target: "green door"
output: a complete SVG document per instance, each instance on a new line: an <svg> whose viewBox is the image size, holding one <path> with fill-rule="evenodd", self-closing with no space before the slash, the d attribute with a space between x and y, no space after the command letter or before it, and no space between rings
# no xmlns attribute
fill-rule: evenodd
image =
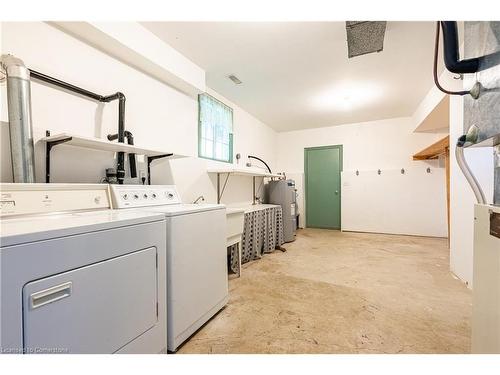
<svg viewBox="0 0 500 375"><path fill-rule="evenodd" d="M341 224L340 214L341 206L341 177L340 173L342 169L342 145L336 145L334 146L329 146L310 148L305 148L305 161L306 215L306 226L316 228L341 229Z"/></svg>

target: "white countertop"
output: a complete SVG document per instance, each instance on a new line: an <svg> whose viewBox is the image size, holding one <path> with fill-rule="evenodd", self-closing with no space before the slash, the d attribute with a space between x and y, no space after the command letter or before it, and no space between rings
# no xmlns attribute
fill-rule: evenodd
<svg viewBox="0 0 500 375"><path fill-rule="evenodd" d="M280 207L280 205L270 204L255 204L257 205L250 204L246 204L248 205L236 206L231 206L226 208L229 214L229 210L236 210L243 211L246 213L248 213L269 208L276 207Z"/></svg>

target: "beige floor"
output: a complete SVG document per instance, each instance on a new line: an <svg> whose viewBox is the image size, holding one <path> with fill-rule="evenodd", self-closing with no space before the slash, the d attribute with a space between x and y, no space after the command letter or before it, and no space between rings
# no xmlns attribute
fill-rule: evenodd
<svg viewBox="0 0 500 375"><path fill-rule="evenodd" d="M471 292L449 272L447 241L443 239L373 234L347 233L317 229L300 230L296 242L285 245L287 252L276 251L244 266L242 278L229 280L230 300L228 305L180 348L179 353L469 353L470 347Z"/></svg>

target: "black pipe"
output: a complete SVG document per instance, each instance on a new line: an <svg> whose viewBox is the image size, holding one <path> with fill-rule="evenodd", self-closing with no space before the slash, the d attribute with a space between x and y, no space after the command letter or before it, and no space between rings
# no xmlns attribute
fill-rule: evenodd
<svg viewBox="0 0 500 375"><path fill-rule="evenodd" d="M125 117L125 96L119 92L105 99L108 101L118 99L119 101L118 129L118 142L123 143L124 141L125 125L124 127ZM124 152L117 152L117 179L119 184L123 184L125 176L125 161ZM134 168L135 166L135 156L134 158Z"/></svg>
<svg viewBox="0 0 500 375"><path fill-rule="evenodd" d="M98 101L103 101L103 96L79 87L60 80L49 76L31 69L29 69L31 78L34 78L47 83L64 88L65 89L79 94Z"/></svg>
<svg viewBox="0 0 500 375"><path fill-rule="evenodd" d="M130 174L131 178L135 178L137 177L137 173L136 162L135 153L129 153L129 162ZM124 131L124 136L127 140L127 144L132 145L134 145L133 134L129 131ZM107 136L108 140L113 141L117 139L118 139L118 134L110 134Z"/></svg>
<svg viewBox="0 0 500 375"><path fill-rule="evenodd" d="M248 158L252 158L260 161L266 166L269 172L269 173L273 173L272 172L269 166L265 161L258 157L250 155L248 155Z"/></svg>
<svg viewBox="0 0 500 375"><path fill-rule="evenodd" d="M444 55L444 59L447 70L453 73L463 74L464 73L474 73L478 71L479 67L479 58L473 58L460 60L457 24L457 21L442 21L440 22L443 33L443 41L444 47L443 51Z"/></svg>
<svg viewBox="0 0 500 375"><path fill-rule="evenodd" d="M125 136L125 103L126 99L124 94L120 92L105 96L101 95L63 81L44 74L31 69L29 69L31 77L76 93L100 102L106 103L115 100L119 100L118 127L118 131L117 136L118 142L123 143ZM124 152L117 152L117 179L119 184L123 184L125 175L124 158ZM132 167L136 178L135 154L131 159L132 162L133 159L133 168L131 163L131 175L132 173Z"/></svg>
<svg viewBox="0 0 500 375"><path fill-rule="evenodd" d="M440 23L438 20L436 23L436 28L434 48L433 70L433 74L434 82L437 88L441 91L446 94L453 95L465 95L470 94L470 91L465 90L459 91L454 91L448 90L441 86L438 76L438 61L439 45L440 27Z"/></svg>

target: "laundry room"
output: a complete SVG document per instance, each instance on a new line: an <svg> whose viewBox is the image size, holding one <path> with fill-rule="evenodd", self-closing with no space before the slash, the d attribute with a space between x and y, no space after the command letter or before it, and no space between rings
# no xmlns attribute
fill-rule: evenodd
<svg viewBox="0 0 500 375"><path fill-rule="evenodd" d="M319 7L309 16L291 12L287 17L271 5L267 17L256 15L243 20L228 9L223 15L199 9L190 16L181 4L176 17L161 13L134 17L133 6L123 19L57 14L49 7L29 20L0 15L0 221L0 354L156 354L154 361L176 361L188 354L207 362L209 354L284 354L283 362L302 354L328 354L331 361L342 360L342 354L402 354L460 354L460 358L479 358L470 354L500 354L500 23L493 14L461 15L445 11L414 20L406 13L383 17L346 8L341 16ZM315 357L299 357L312 366Z"/></svg>

